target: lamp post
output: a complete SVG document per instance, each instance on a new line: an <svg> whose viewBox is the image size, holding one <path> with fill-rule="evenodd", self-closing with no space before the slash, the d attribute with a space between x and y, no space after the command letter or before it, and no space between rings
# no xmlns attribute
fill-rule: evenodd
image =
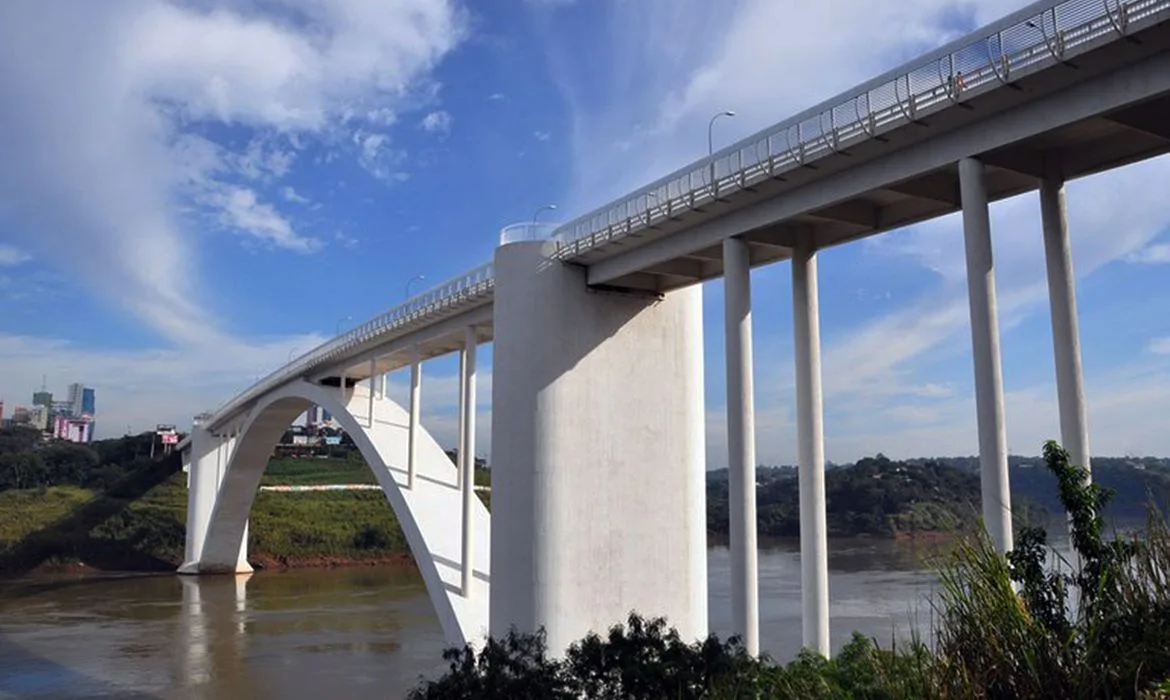
<svg viewBox="0 0 1170 700"><path fill-rule="evenodd" d="M425 275L416 275L409 280L406 284L406 290L405 295L408 300L411 298L410 290L413 283L417 281L418 282L425 281Z"/></svg>
<svg viewBox="0 0 1170 700"><path fill-rule="evenodd" d="M710 120L708 126L708 154L709 156L713 154L713 127L716 120L723 116L730 117L735 117L737 112L730 110L725 110L714 115Z"/></svg>
<svg viewBox="0 0 1170 700"><path fill-rule="evenodd" d="M352 320L352 316L345 316L345 317L338 319L335 325L335 336L340 334L340 327L344 322Z"/></svg>
<svg viewBox="0 0 1170 700"><path fill-rule="evenodd" d="M547 204L538 208L534 213L532 219L532 234L534 241L536 238L536 233L537 219L544 210L555 211L558 207L554 204Z"/></svg>
<svg viewBox="0 0 1170 700"><path fill-rule="evenodd" d="M716 121L721 117L735 117L737 112L730 110L726 110L713 115L709 121L707 133L708 139L708 156L713 155L713 127ZM709 183L712 189L712 195L714 198L715 180L715 164L713 159L709 165Z"/></svg>

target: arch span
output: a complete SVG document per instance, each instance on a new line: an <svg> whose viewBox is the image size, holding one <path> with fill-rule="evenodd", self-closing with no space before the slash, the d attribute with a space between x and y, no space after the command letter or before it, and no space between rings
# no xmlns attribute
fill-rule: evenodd
<svg viewBox="0 0 1170 700"><path fill-rule="evenodd" d="M369 389L360 383L346 393L344 404L339 390L299 380L287 384L264 397L250 413L235 442L216 496L197 569L199 573L235 571L250 511L271 451L291 422L314 403L329 411L347 432L374 473L405 534L449 644L475 643L487 634L490 579L490 521L488 512L478 498L474 499L474 556L472 586L467 598L460 594L462 497L455 467L440 445L419 426L414 488L406 488L408 412L387 397L373 401L373 421L369 415Z"/></svg>

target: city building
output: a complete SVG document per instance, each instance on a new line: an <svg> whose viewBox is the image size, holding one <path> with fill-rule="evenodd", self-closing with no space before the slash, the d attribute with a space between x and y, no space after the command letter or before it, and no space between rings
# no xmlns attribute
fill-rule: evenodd
<svg viewBox="0 0 1170 700"><path fill-rule="evenodd" d="M32 397L32 402L34 406L43 406L48 409L52 409L53 400L53 396L52 392L50 392L43 390L34 393Z"/></svg>
<svg viewBox="0 0 1170 700"><path fill-rule="evenodd" d="M51 437L77 443L87 443L92 441L92 421L84 417L78 418L60 414L54 417Z"/></svg>
<svg viewBox="0 0 1170 700"><path fill-rule="evenodd" d="M332 425L334 422L330 413L320 406L314 404L310 406L306 414L306 426L317 426Z"/></svg>
<svg viewBox="0 0 1170 700"><path fill-rule="evenodd" d="M50 413L48 406L38 404L33 406L28 409L29 419L29 425L43 432L48 429Z"/></svg>
<svg viewBox="0 0 1170 700"><path fill-rule="evenodd" d="M70 416L80 416L83 412L83 405L85 386L80 383L73 383L69 385L67 394L70 407Z"/></svg>

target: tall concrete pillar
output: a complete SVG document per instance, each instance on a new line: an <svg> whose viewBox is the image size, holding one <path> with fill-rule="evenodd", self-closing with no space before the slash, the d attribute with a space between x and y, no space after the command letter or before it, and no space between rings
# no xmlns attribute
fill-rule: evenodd
<svg viewBox="0 0 1170 700"><path fill-rule="evenodd" d="M191 445L184 563L178 569L179 573L198 573L203 547L216 499L219 481L219 463L221 440L196 422L191 433Z"/></svg>
<svg viewBox="0 0 1170 700"><path fill-rule="evenodd" d="M1012 549L1013 540L999 335L988 200L983 163L976 158L965 158L958 163L962 205L975 376L975 385L980 461L982 510L985 526L996 548L1003 553Z"/></svg>
<svg viewBox="0 0 1170 700"><path fill-rule="evenodd" d="M821 371L818 278L815 243L811 232L802 232L792 258L792 267L798 442L799 462L798 466L802 585L802 637L804 646L825 656L830 654L826 506L824 476L823 404Z"/></svg>
<svg viewBox="0 0 1170 700"><path fill-rule="evenodd" d="M418 435L420 419L421 401L421 389L422 371L418 348L414 347L412 351L410 400L408 431L408 461L407 489L414 489L418 447Z"/></svg>
<svg viewBox="0 0 1170 700"><path fill-rule="evenodd" d="M1091 464L1078 325L1075 284L1067 220L1064 179L1058 162L1049 160L1046 165L1046 177L1041 181L1040 196L1056 372L1061 438L1063 446L1069 453L1073 463L1091 471Z"/></svg>
<svg viewBox="0 0 1170 700"><path fill-rule="evenodd" d="M725 297L727 421L731 572L732 633L742 636L745 649L754 656L759 653L759 629L756 494L756 463L752 358L750 250L746 241L729 237L723 243Z"/></svg>
<svg viewBox="0 0 1170 700"><path fill-rule="evenodd" d="M476 499L474 486L476 410L476 361L478 340L474 326L469 326L466 330L461 366L463 370L461 403L463 407L460 429L461 434L459 459L461 463L462 514L461 571L461 594L466 597L471 594L474 558L474 522Z"/></svg>
<svg viewBox="0 0 1170 700"><path fill-rule="evenodd" d="M663 616L687 639L703 638L707 631L706 546L701 290L698 286L656 297L588 290L584 271L551 259L556 244L538 241L509 243L496 250L494 290L492 576L490 607L491 633L499 636L512 627L528 632L544 626L550 650L558 654L589 631L603 632L633 611L646 616Z"/></svg>

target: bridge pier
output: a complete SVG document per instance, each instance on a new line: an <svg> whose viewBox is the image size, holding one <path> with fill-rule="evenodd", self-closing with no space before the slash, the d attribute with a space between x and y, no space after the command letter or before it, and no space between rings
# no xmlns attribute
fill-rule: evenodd
<svg viewBox="0 0 1170 700"><path fill-rule="evenodd" d="M188 483L188 502L184 562L178 569L179 574L201 574L201 564L204 560L204 545L215 507L219 489L232 457L238 436L234 435L216 435L202 426L197 419L191 434L191 453ZM252 568L247 561L248 522L244 522L244 533L234 565L235 573L251 572Z"/></svg>
<svg viewBox="0 0 1170 700"><path fill-rule="evenodd" d="M602 633L634 611L645 616L663 616L687 639L699 639L707 633L706 540L701 290L698 286L659 296L588 289L584 270L551 258L556 244L540 241L507 243L496 250L494 299L492 571L489 624L493 635L544 628L554 655L590 631Z"/></svg>
<svg viewBox="0 0 1170 700"><path fill-rule="evenodd" d="M1040 197L1054 352L1061 438L1063 446L1069 452L1072 462L1090 471L1091 463L1082 370L1074 276L1067 220L1064 179L1059 162L1049 157L1046 161L1046 176L1041 180Z"/></svg>
<svg viewBox="0 0 1170 700"><path fill-rule="evenodd" d="M958 166L964 235L975 376L975 385L980 462L982 512L985 526L996 548L1003 553L1013 548L1013 538L1000 348L988 199L984 163L970 156L959 161Z"/></svg>
<svg viewBox="0 0 1170 700"><path fill-rule="evenodd" d="M731 582L732 632L741 636L748 654L757 655L759 650L758 556L756 502L756 468L751 313L750 249L746 242L737 238L726 238L723 243L726 349L726 401L727 409L729 538L731 554Z"/></svg>
<svg viewBox="0 0 1170 700"><path fill-rule="evenodd" d="M799 236L792 260L797 419L799 461L798 466L802 586L802 638L804 646L827 657L830 653L826 506L824 474L823 402L821 376L818 274L815 242L811 231L804 231Z"/></svg>

